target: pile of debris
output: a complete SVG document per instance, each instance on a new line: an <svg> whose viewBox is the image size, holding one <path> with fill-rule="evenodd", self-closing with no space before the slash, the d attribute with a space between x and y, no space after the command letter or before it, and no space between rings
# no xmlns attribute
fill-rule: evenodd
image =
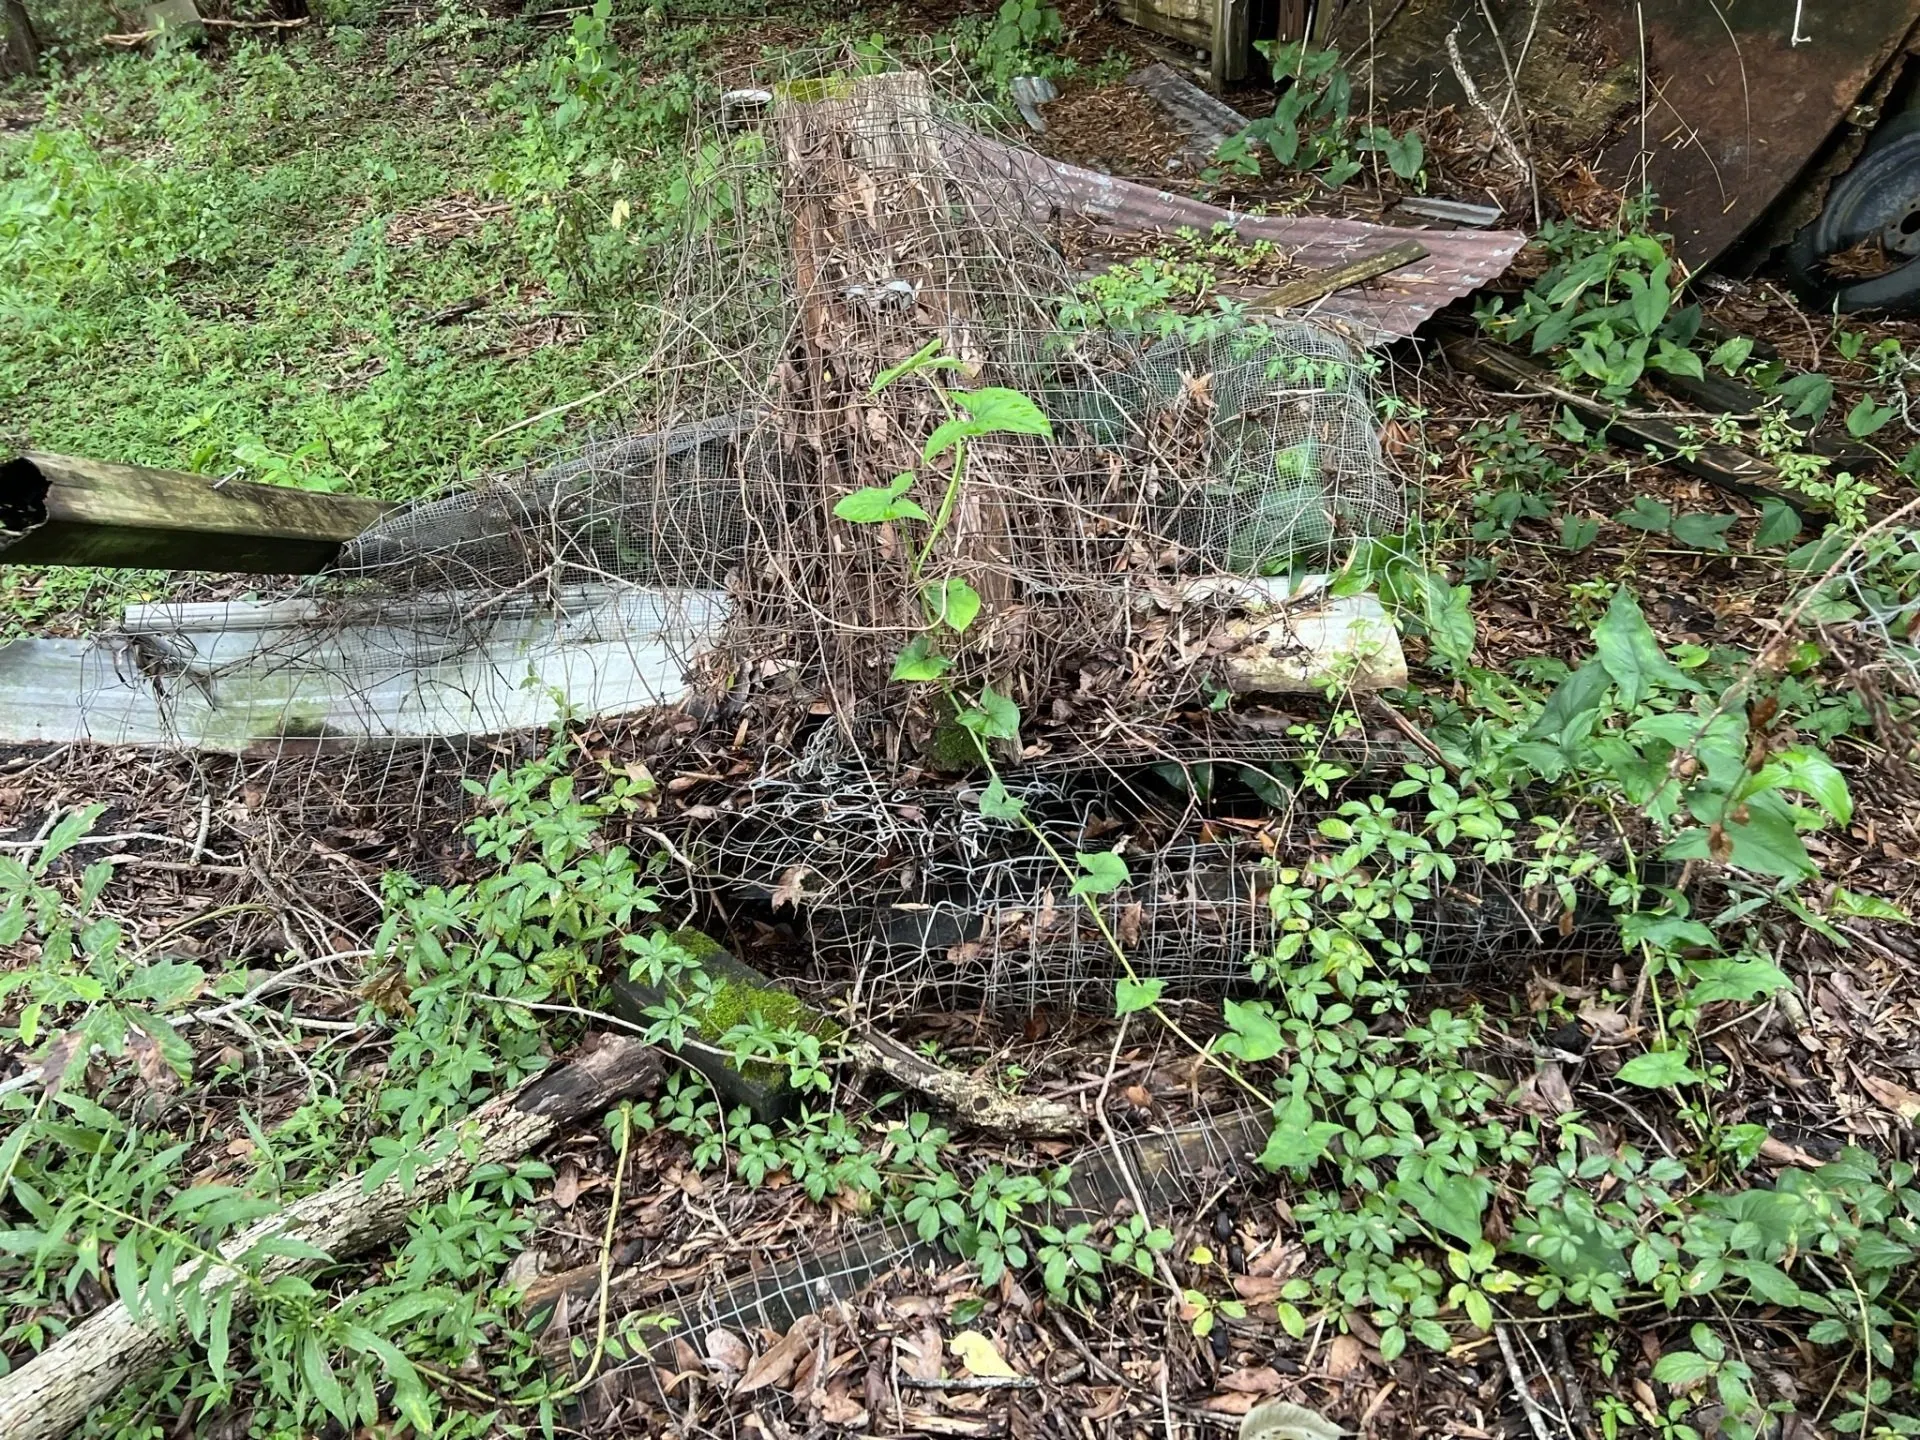
<svg viewBox="0 0 1920 1440"><path fill-rule="evenodd" d="M522 728L545 719L556 692L571 713L604 716L678 702L731 736L726 780L673 798L680 887L692 914L728 932L751 919L794 922L830 974L857 963L873 982L1016 1007L1106 1005L1114 968L1064 899L1065 881L1034 836L977 814L981 761L953 708L986 688L1019 708L1020 735L993 758L1062 854L1124 839L1136 878L1120 898L1123 929L1178 993L1217 993L1272 927L1263 875L1311 854L1320 806L1282 804L1278 819L1234 820L1227 791L1261 813L1334 738L1289 739L1275 695L1358 692L1405 683L1398 635L1372 594L1333 595L1325 582L1357 540L1406 528L1405 492L1381 450L1370 349L1496 273L1523 243L1517 233L1399 232L1341 219L1241 217L1063 164L969 127L921 73L825 71L729 92L689 145L686 233L663 282L656 360L634 432L542 470L385 515L340 547L325 575L284 601L140 606L115 647L10 648L0 662L20 676L26 738L137 741L265 751ZM1288 281L1165 334L1072 319L1077 275L1056 230L1151 236L1224 225L1276 255ZM1467 885L1420 922L1456 982L1504 948L1540 943L1538 924L1495 886ZM1416 752L1400 734L1361 743L1365 769L1391 778ZM83 490L54 459L38 459L43 509ZM1242 696L1238 737L1203 721L1227 696ZM894 681L901 654L920 653L935 686ZM846 515L861 495L894 506L879 524ZM994 428L982 403L1012 404L1021 422Z"/></svg>
<svg viewBox="0 0 1920 1440"><path fill-rule="evenodd" d="M1209 1210L1274 1130L1270 1108L1230 1108L1155 1135L1119 1135L1108 1113L1126 1025L1105 1065L1060 1083L1092 1092L1108 1144L1075 1150L1083 1110L947 1074L868 1022L907 1009L1020 1016L1030 1041L1110 1010L1123 969L1172 1001L1231 996L1286 935L1278 889L1337 848L1342 803L1386 793L1414 765L1451 769L1429 739L1368 693L1408 682L1407 657L1379 599L1331 581L1358 544L1406 531L1413 506L1381 424L1380 350L1501 273L1526 239L1513 231L1390 228L1349 219L1240 214L1056 161L979 126L977 109L918 73L851 64L757 77L692 127L683 235L662 276L654 358L631 426L570 458L400 510L33 455L0 469L3 558L66 557L317 574L259 597L175 599L131 608L113 636L0 648L0 739L172 746L193 753L199 826L179 857L112 853L114 860L255 887L228 910L291 954L365 956L339 937L373 929L383 904L366 875L458 876L466 779L525 755L555 715L581 721L585 756L654 780L624 840L658 857L662 908L744 977L765 971L849 1018L847 1060L931 1095L982 1131L1041 1139L1076 1175L1047 1214L1060 1227L1178 1204ZM616 1202L597 1263L530 1277L523 1306L564 1347L571 1310L662 1310L705 1337L777 1328L788 1366L823 1333L811 1314L930 1256L920 1233L848 1209L811 1255L727 1234L752 1273L716 1274L709 1237L666 1274L615 1248ZM1533 961L1593 954L1614 990L1618 940L1597 901L1537 913L1516 867L1464 861L1381 925L1430 999L1524 994ZM1459 373L1531 392L1722 487L1818 514L1821 501L1732 447L1690 437L1677 420L1579 395L1510 349L1454 333L1440 348ZM1086 302L1083 267L1195 237L1263 249L1260 267L1222 278L1218 310L1145 326ZM1107 852L1126 860L1099 916L1079 905L1065 858ZM1867 624L1904 643L1918 603L1855 593ZM344 1244L388 1232L324 1226L352 1180L293 1217ZM1152 1040L1134 1069L1182 1071L1193 1111L1208 1109L1191 1055L1169 1060ZM134 813L162 810L189 792L156 764ZM1752 411L1759 399L1697 377L1699 404ZM1285 1281L1233 1264L1234 1283L1272 1302ZM331 886L312 934L287 895ZM566 1119L606 1103L610 1081L568 1095ZM1160 1098L1146 1085L1126 1105L1153 1124ZM617 1050L574 1066L647 1070ZM1874 663L1910 668L1912 653L1887 643Z"/></svg>

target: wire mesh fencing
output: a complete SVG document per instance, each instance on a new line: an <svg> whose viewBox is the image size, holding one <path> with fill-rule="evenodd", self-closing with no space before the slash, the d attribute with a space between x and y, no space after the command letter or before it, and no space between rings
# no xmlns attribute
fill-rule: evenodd
<svg viewBox="0 0 1920 1440"><path fill-rule="evenodd" d="M956 684L989 682L1039 715L1055 697L1096 683L1115 708L1146 718L1205 690L1218 660L1199 639L1239 597L1198 580L1327 570L1356 538L1401 528L1405 497L1381 456L1367 358L1349 340L1319 324L1267 314L1159 338L1072 322L1076 277L1044 219L1060 208L1019 152L969 129L977 105L937 93L923 72L830 69L729 95L692 127L681 232L661 273L654 351L630 430L578 456L395 514L353 544L324 588L331 618L375 614L397 596L453 596L470 644L483 644L508 597L548 601L598 586L649 586L693 611L724 595L725 621L682 627L715 655L704 671L714 683L831 698L845 725L862 713L898 718L911 696L890 680L896 654L929 626L929 597L960 581L980 598L979 620L943 636ZM993 433L941 444L992 396L1011 392L1037 404L1051 435ZM908 507L888 523L862 524L840 513L849 495L892 487ZM885 383L889 371L930 346L940 365ZM422 646L446 648L446 626Z"/></svg>
<svg viewBox="0 0 1920 1440"><path fill-rule="evenodd" d="M975 787L922 785L880 790L860 771L754 781L728 799L694 805L677 840L675 886L691 910L744 933L756 925L791 925L824 978L877 1001L903 996L940 1006L984 1006L1004 1013L1109 1011L1123 955L1136 974L1164 980L1169 997L1210 1000L1243 988L1296 922L1288 900L1300 871L1340 850L1317 829L1344 798L1303 792L1286 762L1210 761L1096 775L1071 771L1010 773L1004 782L1033 828L984 816ZM1387 918L1382 933L1411 951L1411 989L1482 990L1503 986L1543 954L1592 942L1602 917L1589 913L1564 930L1558 912L1538 915L1522 892L1518 867L1462 861L1451 878L1433 875L1407 919ZM1114 847L1127 858L1128 878L1093 914L1072 891L1075 855ZM1195 786L1239 787L1247 802L1237 808L1201 803Z"/></svg>
<svg viewBox="0 0 1920 1440"><path fill-rule="evenodd" d="M394 513L349 545L334 572L262 607L214 600L145 615L135 664L160 695L159 727L242 752L231 784L291 833L353 774L363 810L422 816L426 834L457 848L437 791L527 746L435 742L437 734L524 734L570 706L606 717L672 703L732 743L724 765L747 772L741 794L666 809L658 826L686 905L719 917L750 911L797 928L812 960L874 992L1020 1008L1106 1003L1117 943L1181 994L1220 994L1276 941L1272 876L1317 854L1318 806L1275 771L1328 742L1294 739L1281 716L1218 716L1222 627L1254 583L1333 568L1357 539L1403 528L1406 499L1381 450L1369 358L1335 327L1246 307L1173 328L1090 322L1059 233L1088 200L1019 147L980 133L974 98L939 91L929 76L836 57L730 90L691 124L677 239L664 249L649 368L627 429L567 457ZM1112 900L1111 937L1075 904L1046 844L982 816L948 694L893 681L895 660L957 583L979 598L978 618L939 632L954 689L990 684L1022 707L1024 752L1011 779L1059 855L1125 843L1133 878ZM1438 983L1453 983L1543 935L1500 876L1474 874L1436 894L1415 922ZM997 391L1031 400L1051 434L984 432L941 445ZM1224 819L1193 803L1201 773L1247 788L1270 810ZM1357 770L1396 774L1412 753L1399 739L1343 742ZM914 505L880 524L845 519L844 501L882 490ZM337 762L323 752L372 737L406 742ZM940 366L892 376L915 355Z"/></svg>
<svg viewBox="0 0 1920 1440"><path fill-rule="evenodd" d="M849 1299L876 1282L942 1268L952 1262L937 1242L925 1240L909 1226L891 1218L854 1226L837 1243L763 1264L746 1273L711 1280L696 1290L665 1298L657 1314L669 1322L663 1333L703 1336L711 1330L787 1332L797 1320ZM1064 1229L1077 1223L1110 1221L1145 1207L1151 1217L1203 1201L1210 1189L1251 1170L1273 1125L1266 1111L1241 1106L1174 1128L1117 1135L1113 1143L1093 1146L1072 1158L1065 1201L1046 1206L1038 1221Z"/></svg>

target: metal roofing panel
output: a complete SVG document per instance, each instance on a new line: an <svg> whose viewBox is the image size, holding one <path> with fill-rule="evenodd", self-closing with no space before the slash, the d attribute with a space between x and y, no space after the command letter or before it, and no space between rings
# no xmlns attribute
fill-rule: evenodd
<svg viewBox="0 0 1920 1440"><path fill-rule="evenodd" d="M1312 308L1312 314L1346 323L1370 344L1410 336L1435 312L1502 275L1529 238L1519 231L1386 226L1359 220L1311 215L1257 215L1220 207L981 138L968 141L964 154L952 155L956 171L985 181L1012 180L1026 196L1030 212L1043 221L1071 213L1124 230L1167 232L1185 227L1204 233L1224 222L1245 240L1266 239L1289 250L1302 267L1315 270L1343 265L1413 235L1429 248L1430 256L1364 285L1330 295Z"/></svg>

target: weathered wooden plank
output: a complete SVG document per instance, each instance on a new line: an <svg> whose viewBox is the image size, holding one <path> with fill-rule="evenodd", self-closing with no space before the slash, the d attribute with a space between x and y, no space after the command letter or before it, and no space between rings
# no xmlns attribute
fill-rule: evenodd
<svg viewBox="0 0 1920 1440"><path fill-rule="evenodd" d="M1773 466L1730 446L1683 436L1677 424L1652 414L1622 411L1594 397L1565 388L1557 375L1509 348L1466 336L1453 336L1444 341L1444 353L1454 365L1482 379L1507 387L1533 391L1562 404L1618 442L1631 442L1655 449L1663 460L1720 488L1753 499L1780 499L1806 514L1827 514L1831 505L1794 489Z"/></svg>
<svg viewBox="0 0 1920 1440"><path fill-rule="evenodd" d="M0 465L0 563L63 564L275 574L317 573L333 562L343 544L379 519L390 507L376 500L236 482L169 470L31 452Z"/></svg>
<svg viewBox="0 0 1920 1440"><path fill-rule="evenodd" d="M1214 17L1212 0L1117 0L1116 17L1120 20L1169 37L1201 49L1210 49L1214 42Z"/></svg>
<svg viewBox="0 0 1920 1440"><path fill-rule="evenodd" d="M1248 69L1250 22L1250 0L1213 0L1212 33L1210 44L1210 76L1216 90L1247 78Z"/></svg>
<svg viewBox="0 0 1920 1440"><path fill-rule="evenodd" d="M1309 272L1254 297L1248 304L1249 310L1261 312L1300 308L1326 296L1376 278L1428 257L1432 252L1419 240L1404 240L1374 253L1338 266Z"/></svg>
<svg viewBox="0 0 1920 1440"><path fill-rule="evenodd" d="M1639 388L1645 392L1648 382L1685 403L1707 411L1716 411L1737 416L1757 415L1769 402L1769 397L1745 382L1710 371L1698 377L1662 373L1646 375ZM1868 444L1815 434L1816 422L1806 417L1789 417L1787 424L1809 437L1806 448L1832 462L1834 470L1848 470L1873 464L1879 458Z"/></svg>
<svg viewBox="0 0 1920 1440"><path fill-rule="evenodd" d="M23 640L0 648L0 741L175 745L233 753L305 739L347 744L507 732L550 724L561 700L576 714L602 716L639 711L683 699L689 662L711 645L728 610L722 592L580 586L543 601L458 594L388 606L375 618L335 618L311 601L131 607L122 631L93 641Z"/></svg>

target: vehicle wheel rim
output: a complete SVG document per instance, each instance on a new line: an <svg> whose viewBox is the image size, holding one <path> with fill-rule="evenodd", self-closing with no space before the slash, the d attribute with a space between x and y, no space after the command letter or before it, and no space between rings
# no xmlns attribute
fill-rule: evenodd
<svg viewBox="0 0 1920 1440"><path fill-rule="evenodd" d="M1789 260L1804 282L1844 310L1879 308L1912 310L1920 307L1920 116L1899 116L1891 133L1877 137L1851 169L1832 185L1824 211L1797 238ZM1826 272L1823 262L1870 239L1878 240L1888 256L1905 261L1879 274L1853 280L1837 279Z"/></svg>

